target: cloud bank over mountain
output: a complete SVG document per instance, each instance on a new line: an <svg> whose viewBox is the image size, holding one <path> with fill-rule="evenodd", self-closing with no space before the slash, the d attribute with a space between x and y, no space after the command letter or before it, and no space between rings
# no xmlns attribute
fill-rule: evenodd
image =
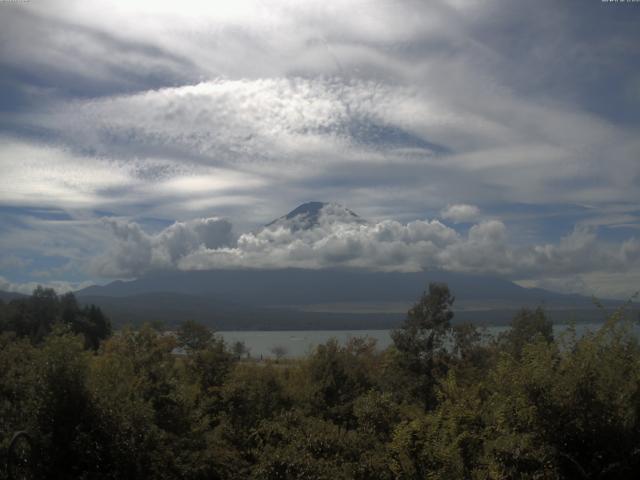
<svg viewBox="0 0 640 480"><path fill-rule="evenodd" d="M177 222L154 235L146 233L137 223L106 218L104 222L111 229L114 247L109 254L99 257L92 261L91 269L101 276L110 277L135 277L149 272L175 269L181 260L201 248L215 250L228 246L233 242L232 225L228 220L216 218L205 218L182 223Z"/></svg>
<svg viewBox="0 0 640 480"><path fill-rule="evenodd" d="M312 223L308 223L309 212L282 218L265 227L233 237L230 221L214 218L174 224L155 234L146 234L136 222L105 220L114 235L111 250L93 262L92 267L99 276L128 278L170 270L309 268L313 269L342 267L384 271L404 271L439 270L474 273L492 273L513 278L543 278L557 275L565 277L595 271L615 273L636 270L640 263L640 242L633 240L604 246L589 229L576 229L556 244L516 246L510 243L507 227L500 220L488 220L472 225L464 235L438 220L416 220L405 224L392 220L369 222L338 205L325 203L318 211Z"/></svg>

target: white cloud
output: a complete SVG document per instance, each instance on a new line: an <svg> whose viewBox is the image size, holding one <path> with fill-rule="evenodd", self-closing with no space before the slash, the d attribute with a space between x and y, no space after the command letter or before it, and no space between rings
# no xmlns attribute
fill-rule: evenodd
<svg viewBox="0 0 640 480"><path fill-rule="evenodd" d="M456 223L467 222L475 221L481 209L474 205L464 204L456 204L454 205L449 205L441 211L441 216L442 218L451 220Z"/></svg>
<svg viewBox="0 0 640 480"><path fill-rule="evenodd" d="M215 218L204 218L185 222L177 222L156 234L148 234L136 223L118 219L104 219L105 225L109 227L114 238L113 245L108 252L93 259L90 263L90 270L98 275L109 277L128 277L139 276L149 272L175 269L178 263L183 257L200 248L216 250L232 243L234 239L231 223L225 219Z"/></svg>
<svg viewBox="0 0 640 480"><path fill-rule="evenodd" d="M413 271L436 269L460 272L507 275L532 284L545 281L557 286L564 284L579 285L576 279L593 278L597 275L627 272L631 275L640 274L640 243L634 239L614 244L601 243L593 231L578 228L555 244L516 246L510 244L507 227L497 219L474 224L464 236L436 220L418 220L404 224L391 220L367 222L345 213L345 209L331 204L322 210L317 222L311 226L301 218L279 221L268 227L240 235L235 242L230 238L231 227L229 222L213 219L174 225L154 235L145 233L137 223L108 220L113 231L115 248L93 263L94 271L104 275L130 277L153 271L171 269L189 270L227 268L314 268L345 267L387 271ZM200 233L199 228L211 229L207 237ZM594 286L585 280L582 286Z"/></svg>
<svg viewBox="0 0 640 480"><path fill-rule="evenodd" d="M61 206L74 207L91 207L100 202L101 192L112 188L123 189L135 188L136 181L114 161L91 157L74 155L66 149L54 148L47 145L32 144L5 137L0 137L0 169L3 173L0 177L0 201L4 204Z"/></svg>
<svg viewBox="0 0 640 480"><path fill-rule="evenodd" d="M73 102L14 117L20 124L53 132L65 149L37 147L52 152L48 163L27 163L28 171L14 169L13 177L25 175L4 194L16 202L24 199L40 185L46 185L42 196L33 195L29 200L62 204L67 200L89 204L113 202L122 210L133 204L164 202L168 196L195 192L203 202L218 194L272 198L274 190L295 200L296 192L315 179L314 188L323 189L337 167L344 185L359 185L365 168L369 181L359 189L341 190L350 206L361 207L366 197L400 187L411 188L437 208L454 199L472 203L593 203L603 208L607 203L640 200L632 180L639 172L635 154L640 146L632 131L613 126L588 114L557 105L540 105L507 92L489 92L464 102L438 84L405 86L379 80L315 77L219 78L196 84ZM93 170L104 174L79 178L77 173L70 174L70 185L59 178L65 173ZM174 216L184 217L193 202L175 203ZM388 194L377 201L392 202ZM115 193L108 188L113 184L120 187ZM423 186L410 183L423 178ZM90 156L73 152L93 152Z"/></svg>

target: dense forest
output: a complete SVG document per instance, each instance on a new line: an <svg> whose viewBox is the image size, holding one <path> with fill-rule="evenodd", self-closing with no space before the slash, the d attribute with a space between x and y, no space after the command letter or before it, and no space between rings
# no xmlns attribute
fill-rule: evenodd
<svg viewBox="0 0 640 480"><path fill-rule="evenodd" d="M174 333L149 325L112 331L108 320L97 307L79 307L72 294L60 295L39 287L31 297L0 304L0 456L6 457L14 431L27 431L32 441L31 470L34 478L113 479L141 478L164 479L474 479L635 478L640 468L640 344L622 310L608 317L599 330L579 337L571 328L557 339L543 309L523 310L514 318L510 329L496 338L486 338L471 324L451 326L453 297L445 284L431 284L393 335L393 346L380 352L372 341L355 337L344 346L333 340L319 346L307 358L258 361L245 358L239 345L229 346L201 324L186 322ZM3 464L0 479L8 476Z"/></svg>

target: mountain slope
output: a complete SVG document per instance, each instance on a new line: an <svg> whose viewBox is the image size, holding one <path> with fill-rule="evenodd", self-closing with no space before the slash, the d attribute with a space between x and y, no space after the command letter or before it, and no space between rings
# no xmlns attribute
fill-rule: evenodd
<svg viewBox="0 0 640 480"><path fill-rule="evenodd" d="M15 292L1 291L0 292L0 300L7 302L16 299L26 298L27 296L23 294Z"/></svg>
<svg viewBox="0 0 640 480"><path fill-rule="evenodd" d="M160 322L172 327L186 320L193 320L210 326L217 330L326 330L349 329L384 329L397 327L401 319L401 314L373 314L325 313L303 312L287 309L263 308L236 305L213 298L176 293L158 292L119 297L84 295L79 297L80 304L97 304L112 321L117 326L128 324L140 324L144 322Z"/></svg>
<svg viewBox="0 0 640 480"><path fill-rule="evenodd" d="M281 226L289 228L293 231L310 229L321 224L322 221L355 223L366 223L366 221L351 210L341 205L334 203L312 201L300 205L285 215L276 219L265 225L265 228L271 228Z"/></svg>
<svg viewBox="0 0 640 480"><path fill-rule="evenodd" d="M158 292L118 297L96 296L79 296L80 303L98 305L112 321L115 326L121 326L125 324L141 324L145 322L160 322L170 327L175 326L185 320L194 320L210 326L216 330L354 330L387 329L399 327L411 302L407 303L402 311L395 312L361 313L346 312L306 311L282 308L264 308L226 303L214 298L175 293ZM514 316L516 308L499 308L488 310L459 310L454 307L455 312L454 323L473 322L478 325L507 325ZM548 310L551 320L561 323L574 318L582 322L598 322L604 319L604 313L592 307L573 307L557 310Z"/></svg>
<svg viewBox="0 0 640 480"><path fill-rule="evenodd" d="M279 270L221 270L176 272L150 276L127 282L117 281L104 286L92 286L76 292L80 297L91 295L121 297L146 293L169 292L200 296L214 296L221 301L232 302L245 306L282 306L348 302L411 302L416 300L429 282L446 282L456 297L457 304L482 307L498 303L523 306L545 304L549 306L593 306L590 298L577 295L565 295L538 289L524 288L504 279L488 276L470 275L448 272L417 272L411 273L332 269L327 270L283 269Z"/></svg>

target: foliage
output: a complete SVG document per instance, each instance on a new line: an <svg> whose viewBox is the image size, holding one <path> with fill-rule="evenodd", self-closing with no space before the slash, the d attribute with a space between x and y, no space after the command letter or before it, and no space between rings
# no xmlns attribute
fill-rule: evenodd
<svg viewBox="0 0 640 480"><path fill-rule="evenodd" d="M406 319L401 328L394 331L392 337L396 348L399 353L396 357L402 370L410 373L413 380L413 395L423 403L426 409L432 407L434 403L434 387L438 376L443 374L447 365L445 359L444 343L451 331L451 326L450 322L453 317L452 307L454 300L446 284L430 283L428 292L424 292L421 298L409 311Z"/></svg>
<svg viewBox="0 0 640 480"><path fill-rule="evenodd" d="M27 338L34 344L41 343L57 324L67 326L72 332L83 335L87 347L96 350L102 340L108 337L111 333L111 323L96 305L87 305L81 308L72 292L59 296L51 289L46 289L38 286L34 291L32 296L25 299L15 299L6 304L0 303L0 332L13 332L17 337Z"/></svg>
<svg viewBox="0 0 640 480"><path fill-rule="evenodd" d="M509 351L516 356L521 356L524 346L539 339L549 343L553 341L553 327L552 323L547 317L543 309L539 307L534 310L524 308L519 311L514 318L510 329L502 334L498 340L504 344L503 348Z"/></svg>
<svg viewBox="0 0 640 480"><path fill-rule="evenodd" d="M452 478L479 479L633 478L640 469L640 344L631 324L616 312L598 330L578 337L574 329L556 338L543 309L518 312L510 329L495 340L488 340L472 325L451 325L453 297L444 285L431 285L394 336L395 345L381 352L372 341L355 337L343 345L332 339L305 358L277 362L243 359L237 346L229 347L211 331L193 322L184 323L176 334L159 332L149 326L122 329L92 344L92 328L104 328L99 315L77 305L74 298L39 289L31 299L0 305L0 456L5 453L12 432L26 429L36 441L38 478L68 479L172 478L189 479L448 479Z"/></svg>

